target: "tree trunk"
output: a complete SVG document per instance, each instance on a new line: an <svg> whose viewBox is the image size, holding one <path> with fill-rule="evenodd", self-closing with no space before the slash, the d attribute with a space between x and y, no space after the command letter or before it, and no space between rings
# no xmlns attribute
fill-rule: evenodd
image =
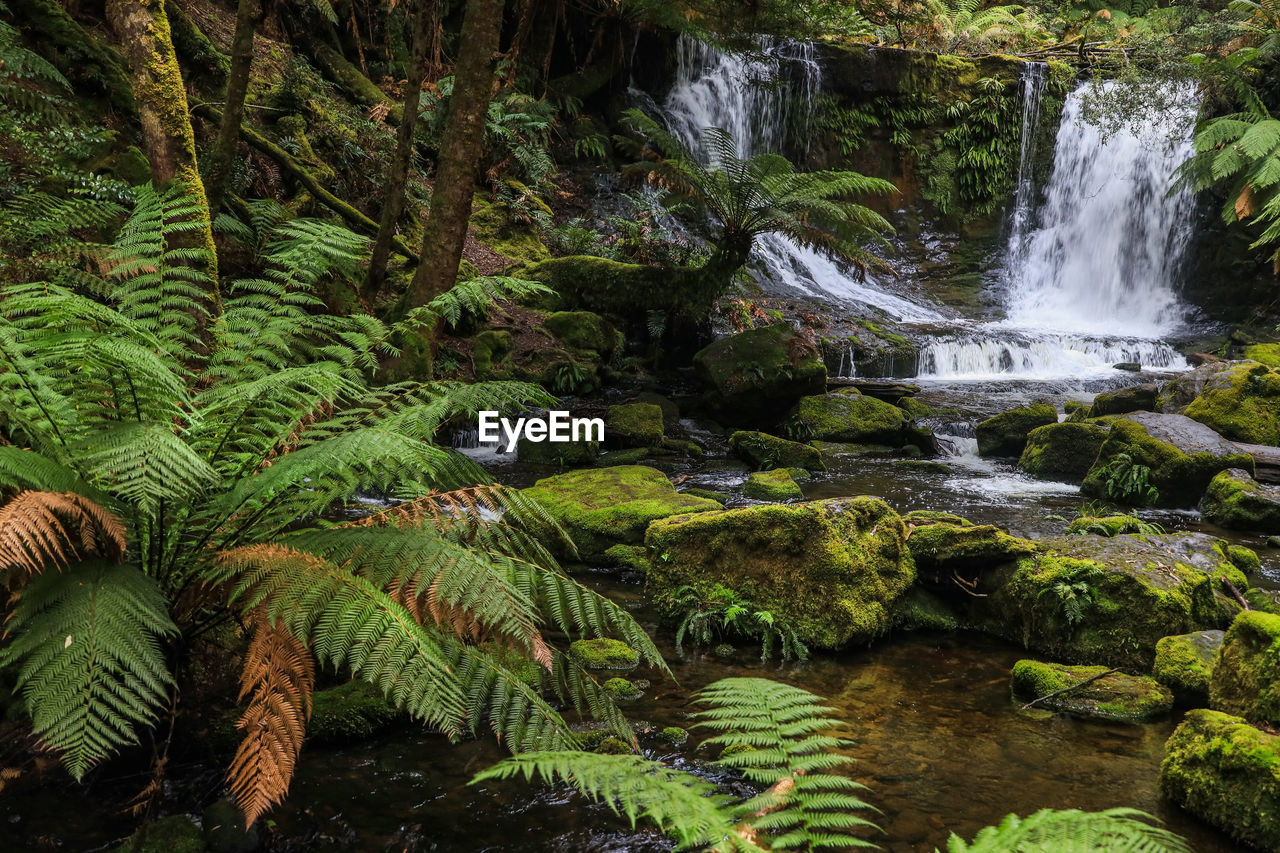
<svg viewBox="0 0 1280 853"><path fill-rule="evenodd" d="M414 133L419 112L421 93L440 4L439 0L418 0L414 17L411 56L402 115L397 135L397 144L388 167L386 182L386 191L378 231L362 293L364 301L371 306L382 286L396 226L403 211L407 179L414 146Z"/></svg>
<svg viewBox="0 0 1280 853"><path fill-rule="evenodd" d="M469 0L465 11L454 72L454 88L449 101L435 181L419 264L404 303L406 310L426 304L454 285L461 258L471 210L475 176L483 154L486 113L493 92L495 56L499 45L505 0Z"/></svg>
<svg viewBox="0 0 1280 853"><path fill-rule="evenodd" d="M239 0L226 87L225 102L215 145L209 159L206 188L212 217L216 217L222 203L229 167L238 144L246 94L251 72L255 31L262 18L261 0Z"/></svg>
<svg viewBox="0 0 1280 853"><path fill-rule="evenodd" d="M213 300L218 301L216 289L217 273L215 249L212 238L208 203L197 165L194 135L189 115L185 89L177 61L163 0L106 0L106 14L126 57L143 133L143 139L154 182L159 185L176 180L197 205L196 219L202 227L195 237L194 244L208 252L206 270L214 282Z"/></svg>

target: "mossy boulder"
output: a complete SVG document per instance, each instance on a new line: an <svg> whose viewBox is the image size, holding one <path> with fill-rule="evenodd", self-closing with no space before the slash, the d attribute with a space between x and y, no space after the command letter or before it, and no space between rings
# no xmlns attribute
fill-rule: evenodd
<svg viewBox="0 0 1280 853"><path fill-rule="evenodd" d="M1260 723L1280 726L1280 615L1247 610L1238 616L1226 633L1210 684L1210 704L1214 709Z"/></svg>
<svg viewBox="0 0 1280 853"><path fill-rule="evenodd" d="M146 823L132 835L118 848L121 853L205 853L206 848L202 829L187 815L178 814L164 817Z"/></svg>
<svg viewBox="0 0 1280 853"><path fill-rule="evenodd" d="M1120 414L1137 411L1154 411L1157 402L1158 388L1154 383L1145 383L1097 394L1089 411L1089 417L1095 418L1107 415Z"/></svg>
<svg viewBox="0 0 1280 853"><path fill-rule="evenodd" d="M751 472L743 488L743 495L748 498L765 501L782 501L803 499L803 492L787 468L780 468L769 471Z"/></svg>
<svg viewBox="0 0 1280 853"><path fill-rule="evenodd" d="M1064 712L1081 718L1120 722L1147 722L1165 716L1172 710L1173 696L1169 689L1150 677L1129 675L1119 672L1109 673L1106 666L1073 666L1020 659L1013 668L1011 683L1013 696L1024 702L1047 697L1036 706L1046 710ZM1051 696L1058 691L1066 692Z"/></svg>
<svg viewBox="0 0 1280 853"><path fill-rule="evenodd" d="M640 545L644 540L644 532L650 522L673 515L717 510L722 507L715 501L677 492L665 475L655 469L641 466L620 466L608 468L572 471L538 481L533 487L523 490L523 495L538 501L566 530L584 558L600 557L612 546L618 544Z"/></svg>
<svg viewBox="0 0 1280 853"><path fill-rule="evenodd" d="M652 568L647 549L642 546L618 544L607 549L603 554L605 561L616 567L645 574Z"/></svg>
<svg viewBox="0 0 1280 853"><path fill-rule="evenodd" d="M917 630L948 631L957 629L960 625L959 617L951 607L937 595L919 586L915 586L894 604L892 624L894 628L909 631Z"/></svg>
<svg viewBox="0 0 1280 853"><path fill-rule="evenodd" d="M726 504L731 500L732 496L728 493L697 487L685 488L682 493L692 496L713 500L722 505Z"/></svg>
<svg viewBox="0 0 1280 853"><path fill-rule="evenodd" d="M366 739L404 719L404 714L374 686L364 681L354 680L339 686L314 692L312 699L312 713L307 725L308 739L314 742L340 744Z"/></svg>
<svg viewBox="0 0 1280 853"><path fill-rule="evenodd" d="M627 742L615 736L610 736L602 739L595 748L593 752L606 755L623 755L632 754L634 750Z"/></svg>
<svg viewBox="0 0 1280 853"><path fill-rule="evenodd" d="M826 470L821 453L816 447L776 437L763 432L749 431L736 431L730 437L730 449L736 456L758 470L770 469L775 467L802 468L812 471Z"/></svg>
<svg viewBox="0 0 1280 853"><path fill-rule="evenodd" d="M570 646L569 656L586 668L604 670L631 670L639 664L639 653L622 641L605 638L595 638L574 641Z"/></svg>
<svg viewBox="0 0 1280 853"><path fill-rule="evenodd" d="M1171 689L1175 695L1201 705L1208 703L1210 682L1215 659L1223 643L1224 632L1220 630L1207 630L1162 638L1157 644L1155 660L1152 672L1157 681Z"/></svg>
<svg viewBox="0 0 1280 853"><path fill-rule="evenodd" d="M826 387L827 371L819 353L809 340L787 324L777 324L746 331L714 342L694 355L693 362L696 373L708 390L712 407L723 416L745 423L774 422L801 397L822 393Z"/></svg>
<svg viewBox="0 0 1280 853"><path fill-rule="evenodd" d="M659 736L665 742L671 746L675 747L679 747L685 744L689 739L689 733L686 729L676 726L669 726L662 729Z"/></svg>
<svg viewBox="0 0 1280 853"><path fill-rule="evenodd" d="M512 352L514 347L514 340L512 334L507 331L488 330L480 333L474 338L473 362L477 379L487 377L498 367L503 363Z"/></svg>
<svg viewBox="0 0 1280 853"><path fill-rule="evenodd" d="M1197 505L1213 477L1220 471L1235 467L1253 472L1253 458L1203 424L1181 415L1139 412L1112 419L1111 428L1081 486L1083 494L1095 497L1109 497L1107 489L1109 463L1121 454L1127 455L1131 463L1149 468L1149 483L1158 490L1157 506L1190 507Z"/></svg>
<svg viewBox="0 0 1280 853"><path fill-rule="evenodd" d="M604 360L608 360L617 351L619 344L619 334L601 315L588 311L562 311L548 314L544 319L544 325L561 343L572 349L593 353Z"/></svg>
<svg viewBox="0 0 1280 853"><path fill-rule="evenodd" d="M1266 590L1258 588L1245 590L1244 597L1251 609L1267 613L1280 615L1280 590Z"/></svg>
<svg viewBox="0 0 1280 853"><path fill-rule="evenodd" d="M1066 533L1070 535L1093 535L1111 537L1127 534L1150 532L1150 526L1136 515L1119 514L1108 516L1082 516L1071 521L1067 526Z"/></svg>
<svg viewBox="0 0 1280 853"><path fill-rule="evenodd" d="M943 511L931 510L913 510L902 517L909 525L921 525L939 523L946 523L964 527L973 526L973 522L960 516Z"/></svg>
<svg viewBox="0 0 1280 853"><path fill-rule="evenodd" d="M1254 531L1268 534L1280 533L1280 488L1260 484L1244 469L1228 469L1217 473L1210 482L1200 506L1205 518L1225 528Z"/></svg>
<svg viewBox="0 0 1280 853"><path fill-rule="evenodd" d="M1199 396L1206 386L1217 374L1230 369L1232 363L1219 360L1207 362L1164 383L1157 398L1156 411L1174 414L1184 414L1187 407Z"/></svg>
<svg viewBox="0 0 1280 853"><path fill-rule="evenodd" d="M983 566L1009 561L1034 554L1040 549L1034 542L1013 536L993 525L956 524L948 521L938 521L914 527L910 532L908 546L920 572L944 570L948 574L954 570L974 566Z"/></svg>
<svg viewBox="0 0 1280 853"><path fill-rule="evenodd" d="M1250 344L1243 349L1243 355L1245 359L1255 361L1273 368L1280 368L1280 343Z"/></svg>
<svg viewBox="0 0 1280 853"><path fill-rule="evenodd" d="M606 441L617 447L655 447L662 444L664 432L664 423L661 407L651 403L628 403L609 407L605 419Z"/></svg>
<svg viewBox="0 0 1280 853"><path fill-rule="evenodd" d="M1036 428L1058 423L1058 412L1053 406L1046 404L1035 404L1006 411L980 422L976 428L979 455L984 457L995 456L1020 456L1026 446L1029 433Z"/></svg>
<svg viewBox="0 0 1280 853"><path fill-rule="evenodd" d="M600 453L600 443L596 441L578 441L558 442L544 441L534 442L521 437L517 443L517 458L522 462L563 467L573 467L589 465L595 462Z"/></svg>
<svg viewBox="0 0 1280 853"><path fill-rule="evenodd" d="M922 451L914 445L909 445L901 447L881 444L861 444L813 440L808 443L820 452L825 460L845 456L851 456L861 458L879 458L918 457L922 455Z"/></svg>
<svg viewBox="0 0 1280 853"><path fill-rule="evenodd" d="M784 505L772 504L662 519L651 524L645 537L655 566L648 576L648 590L658 601L669 600L674 589L689 584L708 592L715 584L725 585L792 626L801 640L813 648L835 648L876 638L890 627L894 602L914 583L916 572L906 541L906 528L900 517L883 501L868 496Z"/></svg>
<svg viewBox="0 0 1280 853"><path fill-rule="evenodd" d="M625 701L634 699L643 695L643 690L630 680L618 676L605 681L602 686L603 691L613 699Z"/></svg>
<svg viewBox="0 0 1280 853"><path fill-rule="evenodd" d="M1027 648L1072 663L1099 663L1148 671L1154 662L1156 644L1165 636L1226 627L1242 608L1221 586L1224 577L1241 589L1248 584L1227 543L1205 534L1178 533L1157 535L1077 536L1037 540L1043 552L991 568L980 576L979 591L988 597L971 600L976 622L986 630L1024 644Z"/></svg>
<svg viewBox="0 0 1280 853"><path fill-rule="evenodd" d="M879 399L862 394L854 388L844 388L828 394L804 397L797 405L793 418L796 423L815 439L821 441L862 445L879 445L895 448L910 444L932 446L932 437L927 430L914 427L909 416L901 409Z"/></svg>
<svg viewBox="0 0 1280 853"><path fill-rule="evenodd" d="M1166 757L1161 768L1161 788L1167 798L1182 808L1224 832L1239 843L1260 851L1280 851L1280 735L1258 729L1241 718L1206 709L1190 711L1166 744Z"/></svg>
<svg viewBox="0 0 1280 853"><path fill-rule="evenodd" d="M1041 426L1028 433L1025 446L1019 459L1019 468L1030 476L1039 479L1074 482L1080 482L1089 471L1109 433L1109 427L1096 424L1069 421Z"/></svg>
<svg viewBox="0 0 1280 853"><path fill-rule="evenodd" d="M1257 362L1242 362L1218 373L1208 380L1200 394L1185 410L1187 416L1208 426L1228 439L1253 444L1280 445L1280 371Z"/></svg>

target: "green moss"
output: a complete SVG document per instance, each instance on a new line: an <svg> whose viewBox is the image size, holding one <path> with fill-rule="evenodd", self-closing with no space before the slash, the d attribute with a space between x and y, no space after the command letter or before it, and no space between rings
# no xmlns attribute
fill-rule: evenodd
<svg viewBox="0 0 1280 853"><path fill-rule="evenodd" d="M608 548L604 553L604 557L611 565L625 569L642 573L647 573L651 568L651 563L649 559L647 549L641 546L619 544Z"/></svg>
<svg viewBox="0 0 1280 853"><path fill-rule="evenodd" d="M200 827L189 817L180 814L165 817L149 822L135 832L119 849L123 853L204 853L205 849L204 835Z"/></svg>
<svg viewBox="0 0 1280 853"><path fill-rule="evenodd" d="M1020 456L1026 446L1028 435L1035 428L1058 423L1058 413L1054 407L1046 404L1035 404L1009 410L980 422L976 428L979 456Z"/></svg>
<svg viewBox="0 0 1280 853"><path fill-rule="evenodd" d="M951 473L951 468L947 465L943 463L926 460L914 459L902 459L895 460L892 464L897 468L932 474L946 475Z"/></svg>
<svg viewBox="0 0 1280 853"><path fill-rule="evenodd" d="M1200 394L1186 409L1187 416L1210 427L1228 439L1253 444L1280 445L1280 372L1263 364L1246 362L1213 376Z"/></svg>
<svg viewBox="0 0 1280 853"><path fill-rule="evenodd" d="M478 195L469 222L469 227L479 240L500 254L517 262L529 263L549 258L550 252L540 238L534 226L517 220L505 206L498 202L489 202Z"/></svg>
<svg viewBox="0 0 1280 853"><path fill-rule="evenodd" d="M595 748L595 753L610 755L619 755L630 754L634 751L629 744L621 739L616 737L605 737Z"/></svg>
<svg viewBox="0 0 1280 853"><path fill-rule="evenodd" d="M906 527L894 511L879 499L860 497L784 505L773 504L663 519L651 524L645 538L655 565L647 580L649 593L656 601L668 600L675 589L688 583L705 592L717 584L730 586L742 596L793 626L802 642L816 648L836 648L873 639L889 629L893 602L915 581L915 567L906 545Z"/></svg>
<svg viewBox="0 0 1280 853"><path fill-rule="evenodd" d="M606 360L614 354L617 342L617 335L613 327L598 314L586 311L566 311L548 314L544 320L544 325L563 343L570 348L591 352Z"/></svg>
<svg viewBox="0 0 1280 853"><path fill-rule="evenodd" d="M1223 527L1265 533L1280 533L1280 489L1269 488L1258 483L1246 471L1239 469L1230 469L1219 472L1210 482L1201 505L1205 518Z"/></svg>
<svg viewBox="0 0 1280 853"><path fill-rule="evenodd" d="M770 469L776 467L801 468L813 471L825 471L821 452L812 446L782 439L762 432L748 431L738 431L731 434L729 444L732 452L757 470Z"/></svg>
<svg viewBox="0 0 1280 853"><path fill-rule="evenodd" d="M631 700L643 695L643 691L632 682L624 678L614 676L603 683L602 688L607 695L616 700Z"/></svg>
<svg viewBox="0 0 1280 853"><path fill-rule="evenodd" d="M1013 697L1025 701L1048 697L1036 705L1047 710L1064 712L1083 718L1122 722L1145 722L1165 716L1173 709L1173 694L1153 678L1115 673L1106 674L1108 666L1071 666L1020 659L1013 668L1011 681ZM1083 685L1055 696L1049 695L1075 686Z"/></svg>
<svg viewBox="0 0 1280 853"><path fill-rule="evenodd" d="M632 669L639 664L639 653L621 641L603 638L574 641L570 646L569 655L583 666L591 669L622 670Z"/></svg>
<svg viewBox="0 0 1280 853"><path fill-rule="evenodd" d="M677 747L681 746L689 740L689 734L686 729L675 726L662 728L660 735L662 739L672 746Z"/></svg>
<svg viewBox="0 0 1280 853"><path fill-rule="evenodd" d="M598 457L595 463L600 467L632 466L654 455L652 448L641 447L643 448L632 448L608 451ZM686 493L693 494L688 489Z"/></svg>
<svg viewBox="0 0 1280 853"><path fill-rule="evenodd" d="M1155 660L1152 673L1156 680L1168 687L1178 696L1202 705L1208 702L1210 680L1215 659L1223 642L1224 633L1220 630L1209 630L1162 638L1157 644Z"/></svg>
<svg viewBox="0 0 1280 853"><path fill-rule="evenodd" d="M640 545L649 522L673 515L721 509L717 502L677 492L664 474L652 468L637 466L621 466L609 468L573 471L539 481L532 487L523 491L524 495L537 501L566 529L584 557L598 557L615 544Z"/></svg>
<svg viewBox="0 0 1280 853"><path fill-rule="evenodd" d="M774 420L803 396L822 393L826 386L827 375L825 365L813 344L787 324L778 324L750 330L716 341L694 355L693 364L698 377L708 389L711 403L722 415L754 422Z"/></svg>
<svg viewBox="0 0 1280 853"><path fill-rule="evenodd" d="M824 459L832 457L845 456L852 456L864 458L889 458L905 456L920 456L920 449L914 446L899 447L877 444L859 444L840 442L819 441L815 440L808 443L823 455Z"/></svg>
<svg viewBox="0 0 1280 853"><path fill-rule="evenodd" d="M782 501L802 499L803 493L800 487L787 469L781 468L770 471L751 472L743 488L744 497L765 501Z"/></svg>
<svg viewBox="0 0 1280 853"><path fill-rule="evenodd" d="M1119 514L1101 517L1085 516L1075 519L1069 523L1066 532L1071 535L1096 535L1111 538L1119 535L1148 532L1150 525L1134 515Z"/></svg>
<svg viewBox="0 0 1280 853"><path fill-rule="evenodd" d="M1280 368L1280 343L1270 343L1268 344L1254 344L1245 347L1243 351L1244 358L1259 362L1273 368Z"/></svg>
<svg viewBox="0 0 1280 853"><path fill-rule="evenodd" d="M487 377L495 367L501 364L512 352L514 345L513 337L510 332L504 331L487 330L477 335L474 340L473 361L477 378Z"/></svg>
<svg viewBox="0 0 1280 853"><path fill-rule="evenodd" d="M731 498L730 494L712 490L694 487L684 489L682 493L692 496L713 500L722 505L726 504Z"/></svg>
<svg viewBox="0 0 1280 853"><path fill-rule="evenodd" d="M954 611L938 596L918 586L913 588L893 606L893 627L904 630L918 630L949 631L957 629L961 624Z"/></svg>
<svg viewBox="0 0 1280 853"><path fill-rule="evenodd" d="M1246 610L1238 616L1227 631L1210 685L1210 705L1217 710L1242 717L1252 721L1280 725L1280 615Z"/></svg>
<svg viewBox="0 0 1280 853"><path fill-rule="evenodd" d="M566 467L589 465L596 461L600 453L599 441L582 441L554 442L546 441L534 442L522 437L517 444L517 457L521 462Z"/></svg>
<svg viewBox="0 0 1280 853"><path fill-rule="evenodd" d="M930 406L911 396L907 396L898 401L896 405L903 410L913 419L929 417L958 417L960 413L955 409L941 409Z"/></svg>
<svg viewBox="0 0 1280 853"><path fill-rule="evenodd" d="M1280 850L1280 735L1261 731L1240 718L1209 710L1190 711L1166 744L1167 756L1161 767L1161 787L1165 796L1184 809L1221 830L1241 844L1263 851Z"/></svg>
<svg viewBox="0 0 1280 853"><path fill-rule="evenodd" d="M1018 463L1022 471L1037 479L1061 480L1079 482L1088 473L1109 433L1109 428L1095 424L1064 422L1050 424L1033 429L1027 434L1026 443Z"/></svg>
<svg viewBox="0 0 1280 853"><path fill-rule="evenodd" d="M937 522L914 527L907 544L918 567L931 569L945 567L950 570L976 565L980 566L1017 559L1036 553L1039 549L1034 542L1014 537L992 525L958 525L946 522Z"/></svg>
<svg viewBox="0 0 1280 853"><path fill-rule="evenodd" d="M1107 415L1119 414L1142 410L1151 411L1155 409L1158 392L1157 386L1152 382L1097 394L1089 411L1089 417L1095 418Z"/></svg>
<svg viewBox="0 0 1280 853"><path fill-rule="evenodd" d="M657 405L649 403L629 403L609 407L605 419L606 439L623 447L652 447L660 445L663 439L663 418L661 409Z"/></svg>
<svg viewBox="0 0 1280 853"><path fill-rule="evenodd" d="M911 436L909 432L910 419L902 409L875 398L860 394L856 389L848 388L820 396L804 397L797 406L794 419L811 435L818 440L861 444L881 444L898 447L908 443Z"/></svg>
<svg viewBox="0 0 1280 853"><path fill-rule="evenodd" d="M932 510L916 510L903 515L904 521L917 526L926 524L945 523L965 527L972 526L972 522L957 515L945 512Z"/></svg>
<svg viewBox="0 0 1280 853"><path fill-rule="evenodd" d="M1280 590L1266 590L1254 588L1245 591L1244 597L1251 609L1267 613L1280 615Z"/></svg>
<svg viewBox="0 0 1280 853"><path fill-rule="evenodd" d="M404 718L402 713L374 686L364 681L352 681L340 686L315 692L312 699L312 714L307 726L308 739L318 743L344 743L366 739Z"/></svg>

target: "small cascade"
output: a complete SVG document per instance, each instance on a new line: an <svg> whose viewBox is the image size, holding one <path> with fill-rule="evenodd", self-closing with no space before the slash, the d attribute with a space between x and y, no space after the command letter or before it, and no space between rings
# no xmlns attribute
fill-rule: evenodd
<svg viewBox="0 0 1280 853"><path fill-rule="evenodd" d="M1019 334L1015 332L999 336L976 334L971 336L955 335L934 339L919 350L917 376L942 379L978 379L996 376L1016 376L1040 379L1063 379L1113 375L1115 363L1136 363L1149 370L1174 370L1185 366L1185 359L1172 348L1163 342L1052 334Z"/></svg>
<svg viewBox="0 0 1280 853"><path fill-rule="evenodd" d="M677 46L677 77L662 107L668 128L697 156L709 163L712 154L702 146L702 132L710 126L728 131L742 156L782 150L788 138L809 139L801 123L810 120L823 82L815 48L810 42L762 40L755 55L728 54L684 35ZM779 234L760 237L753 253L753 267L762 284L797 288L805 293L873 306L894 319L923 322L943 319L937 311L886 292L869 277L862 281L826 254L797 245Z"/></svg>

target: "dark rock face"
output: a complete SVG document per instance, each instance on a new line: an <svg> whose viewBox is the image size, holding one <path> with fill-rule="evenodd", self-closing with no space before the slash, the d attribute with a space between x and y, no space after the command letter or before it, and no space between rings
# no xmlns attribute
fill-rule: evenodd
<svg viewBox="0 0 1280 853"><path fill-rule="evenodd" d="M1108 392L1099 393L1095 398L1088 417L1093 417L1139 411L1154 411L1156 404L1158 389L1154 383L1145 383Z"/></svg>
<svg viewBox="0 0 1280 853"><path fill-rule="evenodd" d="M1034 404L1003 412L978 424L976 431L980 456L1020 456L1026 446L1028 433L1040 427L1058 423L1058 413L1054 407L1046 404Z"/></svg>

